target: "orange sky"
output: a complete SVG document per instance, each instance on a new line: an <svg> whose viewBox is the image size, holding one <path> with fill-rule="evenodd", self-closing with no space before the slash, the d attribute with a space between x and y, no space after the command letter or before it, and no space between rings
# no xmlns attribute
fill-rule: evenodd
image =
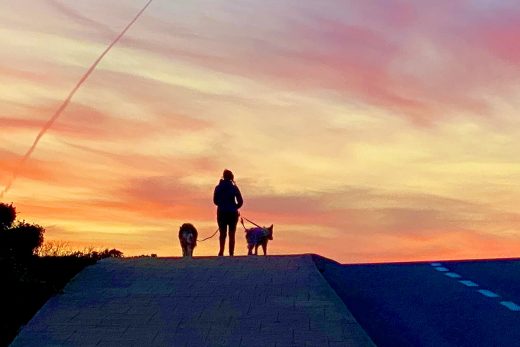
<svg viewBox="0 0 520 347"><path fill-rule="evenodd" d="M181 255L176 236L180 223L193 222L203 237L212 234L216 227L212 193L224 167L233 170L245 200L243 215L260 223L275 225L271 254L315 252L342 262L362 262L519 256L520 248L520 161L520 44L520 5L517 1L462 0L418 1L382 0L366 1L254 0L231 2L226 0L177 2L156 0L98 67L54 126L47 132L3 201L16 204L20 218L46 226L46 240L64 240L75 246L115 247L130 255L157 253L161 256ZM145 2L101 0L19 0L0 3L0 187L4 187L39 131L88 68ZM217 238L198 245L197 255L216 255ZM238 254L246 253L242 230L238 234Z"/></svg>

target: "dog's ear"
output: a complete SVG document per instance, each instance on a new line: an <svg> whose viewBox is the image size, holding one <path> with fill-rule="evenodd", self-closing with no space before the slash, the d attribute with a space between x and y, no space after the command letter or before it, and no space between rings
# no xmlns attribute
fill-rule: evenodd
<svg viewBox="0 0 520 347"><path fill-rule="evenodd" d="M274 227L273 223L268 229L270 229L272 231Z"/></svg>

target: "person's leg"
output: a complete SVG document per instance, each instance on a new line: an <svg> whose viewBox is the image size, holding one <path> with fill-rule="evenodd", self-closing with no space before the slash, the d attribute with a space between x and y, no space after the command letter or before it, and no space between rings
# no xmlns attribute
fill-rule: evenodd
<svg viewBox="0 0 520 347"><path fill-rule="evenodd" d="M236 227L235 230L231 230L231 226L230 224L229 237L229 255L232 256L234 255L235 239L235 235Z"/></svg>
<svg viewBox="0 0 520 347"><path fill-rule="evenodd" d="M235 238L235 234L238 221L238 213L231 213L229 217L229 252L230 256L234 256Z"/></svg>
<svg viewBox="0 0 520 347"><path fill-rule="evenodd" d="M225 245L227 230L227 224L225 219L224 217L221 213L217 215L217 220L219 228L219 239L220 247L219 251L218 256L223 256Z"/></svg>

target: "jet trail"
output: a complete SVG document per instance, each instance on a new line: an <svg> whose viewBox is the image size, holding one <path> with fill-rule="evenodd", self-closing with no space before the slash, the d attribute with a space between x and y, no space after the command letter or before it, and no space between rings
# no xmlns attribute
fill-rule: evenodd
<svg viewBox="0 0 520 347"><path fill-rule="evenodd" d="M66 108L77 91L89 77L104 57L112 48L125 34L128 30L139 18L142 14L152 2L154 0L149 0L146 4L136 15L132 20L110 44L95 61L81 78L54 114L46 123L40 131L31 146L22 158L17 166L14 170L10 179L0 195L0 200L9 191L24 165L36 148L40 140L52 126Z"/></svg>

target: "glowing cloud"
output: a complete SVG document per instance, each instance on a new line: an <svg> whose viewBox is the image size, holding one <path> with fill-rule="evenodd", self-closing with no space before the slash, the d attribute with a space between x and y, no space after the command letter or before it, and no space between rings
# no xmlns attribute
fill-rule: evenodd
<svg viewBox="0 0 520 347"><path fill-rule="evenodd" d="M112 48L124 35L128 30L132 26L151 3L154 0L149 0L146 4L137 14L133 19L123 30L110 44L95 61L81 78L54 114L45 124L36 137L34 141L28 150L22 158L18 167L14 171L10 179L3 190L0 193L0 198L3 198L4 194L7 193L16 179L20 171L23 167L26 161L28 160L43 136L52 126L61 115L68 105L73 97L82 85L89 77L104 57Z"/></svg>
<svg viewBox="0 0 520 347"><path fill-rule="evenodd" d="M212 193L224 168L232 169L245 199L242 214L260 224L275 224L275 239L270 248L274 253L314 252L348 262L517 256L520 249L520 218L516 210L520 202L518 151L520 147L520 52L515 40L520 34L520 3L513 1L365 1L255 0L240 2L220 0L154 1L136 25L98 65L55 123L48 118L69 91L69 82L85 75L85 69L138 11L142 1L76 0L18 0L0 4L0 102L0 184L9 186L13 171L20 174L8 197L26 218L47 226L46 239L68 241L70 245L116 247L128 254L180 255L174 234L183 222L194 222L202 238L212 234L216 227ZM197 247L197 255L215 255L218 241L211 239ZM16 169L20 157L40 131L22 171ZM244 237L238 234L237 254L245 254Z"/></svg>

